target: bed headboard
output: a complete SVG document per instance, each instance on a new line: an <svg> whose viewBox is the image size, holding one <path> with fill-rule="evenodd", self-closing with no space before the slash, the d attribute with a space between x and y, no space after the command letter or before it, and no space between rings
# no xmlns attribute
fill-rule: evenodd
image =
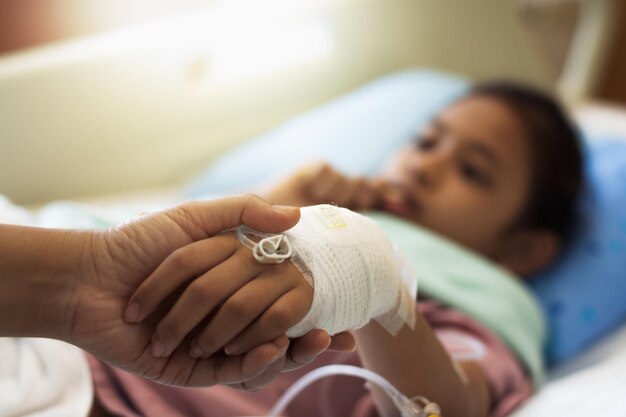
<svg viewBox="0 0 626 417"><path fill-rule="evenodd" d="M0 57L0 192L21 204L176 183L196 172L212 158L250 136L266 130L296 114L316 106L385 73L413 66L434 67L479 78L504 75L546 85L543 69L520 26L513 2L498 0L447 1L435 0L373 0L243 1L212 2L203 10L87 38Z"/></svg>

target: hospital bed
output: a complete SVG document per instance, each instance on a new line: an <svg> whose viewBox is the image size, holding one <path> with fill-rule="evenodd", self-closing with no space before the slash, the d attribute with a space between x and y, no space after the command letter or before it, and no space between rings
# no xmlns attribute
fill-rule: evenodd
<svg viewBox="0 0 626 417"><path fill-rule="evenodd" d="M553 367L549 370L547 383L538 394L531 398L529 402L512 415L515 417L533 417L538 415L580 417L591 415L622 416L626 414L626 399L623 395L626 384L626 322L613 333L601 339L580 354ZM92 214L106 219L125 218L129 213L166 207L182 200L184 196L181 187L168 187L143 189L142 191L73 200L72 204L84 205ZM576 109L576 117L580 124L590 131L599 131L626 139L626 109L603 104L582 105ZM68 215L66 203L54 203L37 208L39 214L46 217L46 221L62 225L67 224L67 219L62 217Z"/></svg>
<svg viewBox="0 0 626 417"><path fill-rule="evenodd" d="M292 32L316 52L311 55L302 54L300 63L277 64L259 76L266 82L262 89L254 81L255 75L241 73L239 79L228 79L228 67L242 57L223 52L246 43L235 36L230 44L220 45L217 38L232 36L232 30L221 33L201 33L202 13L77 41L53 45L0 58L0 170L0 192L36 212L56 215L49 202L64 198L85 205L94 213L109 219L169 206L185 198L184 184L208 162L247 139L381 75L414 65L433 66L477 78L506 74L544 86L549 83L510 11L509 2L479 0L471 7L457 4L455 9L436 1L424 1L418 10L414 1L393 0L394 6L383 7L381 1L342 1L331 11L326 2L312 2L305 15L300 8L286 7L280 20L303 23L282 28L289 31L298 26L306 29ZM593 415L626 416L626 324L572 359L551 368L547 385L513 416L564 415L573 417ZM559 87L564 95L573 98L572 111L584 130L626 139L626 108L588 101L585 97L595 80L610 22L610 2L601 0L584 15L582 27L576 36L577 53L571 54ZM427 43L445 33L428 20L445 17L447 28L460 24L460 16L476 19L477 32L501 31L498 38L451 34L440 44L442 52ZM223 55L224 78L217 81L206 67ZM156 36L166 27L176 34L185 27L184 38L174 39ZM354 39L365 36L369 41L384 33L366 50L359 50ZM475 57L459 51L458 35L477 51ZM261 12L252 28L278 17ZM594 59L583 65L581 47L594 51ZM419 40L410 53L402 40L405 36ZM376 33L368 35L367 23L378 22ZM179 41L197 39L181 51ZM239 12L224 6L223 16ZM340 59L351 49L352 62ZM278 42L288 53L294 45ZM404 16L417 16L418 25ZM388 49L390 45L400 45L397 51ZM354 13L366 24L359 25ZM184 138L185 147L175 146ZM54 105L61 96L62 107ZM502 55L495 62L491 54ZM155 35L160 47L155 49Z"/></svg>

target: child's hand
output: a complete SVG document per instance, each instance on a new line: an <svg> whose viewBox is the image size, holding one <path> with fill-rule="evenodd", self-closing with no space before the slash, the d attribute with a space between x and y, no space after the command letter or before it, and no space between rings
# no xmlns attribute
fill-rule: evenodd
<svg viewBox="0 0 626 417"><path fill-rule="evenodd" d="M171 309L159 323L152 340L151 351L154 356L160 357L167 356L191 333L190 354L194 357L208 357L223 347L228 354L241 354L284 333L306 315L312 303L313 290L298 269L289 261L279 264L262 264L255 260L250 249L241 244L235 233L231 232L190 244L172 253L139 287L129 301L129 310L136 304L140 312L135 321L141 321L151 313L170 295L184 284L189 284Z"/></svg>
<svg viewBox="0 0 626 417"><path fill-rule="evenodd" d="M334 204L354 210L372 209L378 205L382 199L384 184L379 180L362 177L349 177L337 171L326 163L316 163L301 168L273 188L265 194L266 198L276 203L298 206L306 206L320 204Z"/></svg>

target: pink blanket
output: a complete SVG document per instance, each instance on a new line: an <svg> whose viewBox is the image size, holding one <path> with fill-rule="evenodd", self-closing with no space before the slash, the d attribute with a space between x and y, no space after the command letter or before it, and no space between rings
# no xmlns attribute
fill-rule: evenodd
<svg viewBox="0 0 626 417"><path fill-rule="evenodd" d="M236 391L222 386L203 388L177 388L161 385L111 367L88 355L89 364L92 372L97 398L104 407L114 414L125 417L190 417L194 416L213 417L264 416L287 388L306 373L317 367L329 364L343 364L360 365L357 353L344 353L328 352L321 355L314 363L296 371L282 374L272 383L262 390L252 393ZM487 353L479 363L489 383L493 402L490 417L501 417L508 414L532 394L532 383L522 366L510 349L485 327L455 310L445 307L433 300L419 301L418 309L432 327L450 353L464 350L463 340L480 342ZM367 417L378 416L370 395L364 387L363 380L338 375L315 383L294 400L288 409L288 415L294 417ZM453 344L445 335L455 335Z"/></svg>

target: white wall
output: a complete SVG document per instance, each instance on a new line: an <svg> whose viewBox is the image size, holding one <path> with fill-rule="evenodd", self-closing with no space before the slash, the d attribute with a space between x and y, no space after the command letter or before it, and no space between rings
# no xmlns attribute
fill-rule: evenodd
<svg viewBox="0 0 626 417"><path fill-rule="evenodd" d="M316 106L381 75L412 66L436 67L478 78L504 75L544 84L547 79L519 24L509 0L328 0L277 13L240 9L238 18L230 22L210 11L179 23L166 22L79 41L55 45L0 58L0 191L19 203L30 203L175 183L189 177L219 153L254 134L268 130L289 117ZM228 40L227 34L209 30L218 26L218 20L230 32L252 31L250 43L268 27L315 25L327 27L335 42L330 55L296 68L224 85L213 77L206 49L213 43ZM249 64L253 69L257 63L253 60Z"/></svg>

